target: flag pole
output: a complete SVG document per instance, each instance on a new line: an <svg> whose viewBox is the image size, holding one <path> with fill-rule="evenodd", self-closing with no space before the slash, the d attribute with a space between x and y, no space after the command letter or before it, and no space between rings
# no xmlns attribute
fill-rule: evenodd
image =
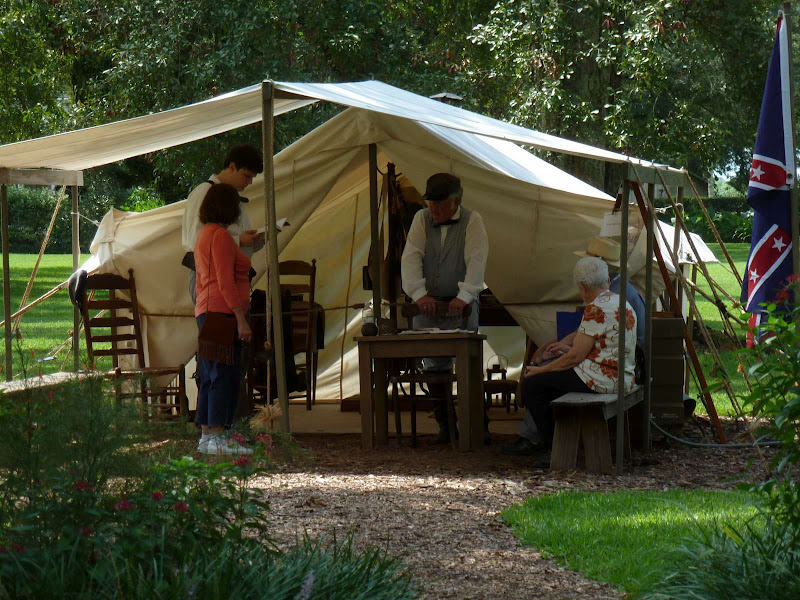
<svg viewBox="0 0 800 600"><path fill-rule="evenodd" d="M792 241L793 274L800 273L800 225L798 221L798 192L796 182L796 173L792 173L793 185L790 190L791 229ZM790 103L792 148L795 160L797 155L796 148L794 97L794 71L792 58L792 33L790 16L791 10L791 2L784 2L783 6L784 18L786 29L790 60L788 62L790 89ZM795 306L800 305L800 290L796 287L794 293ZM800 333L800 320L796 324L797 329Z"/></svg>

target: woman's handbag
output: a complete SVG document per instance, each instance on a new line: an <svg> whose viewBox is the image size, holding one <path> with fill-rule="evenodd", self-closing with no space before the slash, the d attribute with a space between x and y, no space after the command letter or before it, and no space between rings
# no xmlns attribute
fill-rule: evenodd
<svg viewBox="0 0 800 600"><path fill-rule="evenodd" d="M236 320L233 314L206 311L206 316L198 335L198 357L228 365L235 365L235 352ZM209 270L210 272L213 258L213 243L216 231L210 244L209 257ZM208 302L209 292L207 296L207 308Z"/></svg>

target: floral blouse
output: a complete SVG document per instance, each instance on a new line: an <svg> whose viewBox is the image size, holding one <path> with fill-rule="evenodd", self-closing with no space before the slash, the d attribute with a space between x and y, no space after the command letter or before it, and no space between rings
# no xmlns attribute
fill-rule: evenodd
<svg viewBox="0 0 800 600"><path fill-rule="evenodd" d="M591 389L599 393L613 393L617 391L618 371L618 350L620 326L619 319L619 295L606 290L586 307L578 331L594 338L595 342L587 357L574 369L583 382ZM626 302L625 335L625 390L630 391L634 385L636 333L636 316L630 304Z"/></svg>

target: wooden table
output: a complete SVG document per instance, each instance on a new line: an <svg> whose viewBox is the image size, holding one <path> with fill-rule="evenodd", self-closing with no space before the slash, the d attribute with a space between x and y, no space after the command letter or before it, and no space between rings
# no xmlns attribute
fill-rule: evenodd
<svg viewBox="0 0 800 600"><path fill-rule="evenodd" d="M484 335L473 333L422 333L416 334L369 336L356 337L359 353L360 395L360 408L362 424L362 448L372 448L374 444L388 444L387 360L396 358L455 357L458 397L457 415L460 435L458 448L462 451L474 450L483 446L483 348Z"/></svg>

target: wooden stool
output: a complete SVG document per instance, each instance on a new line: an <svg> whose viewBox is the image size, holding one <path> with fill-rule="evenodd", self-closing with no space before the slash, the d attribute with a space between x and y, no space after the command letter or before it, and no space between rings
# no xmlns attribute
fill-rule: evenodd
<svg viewBox="0 0 800 600"><path fill-rule="evenodd" d="M416 409L418 400L425 400L435 402L444 402L447 413L451 447L456 450L456 430L454 405L452 391L452 385L456 380L455 375L450 372L440 373L413 373L397 375L390 378L392 386L392 403L394 414L397 439L399 445L402 437L401 413L400 400L398 393L398 386L407 383L411 386L410 393L407 397L410 401L412 447L416 447ZM443 384L445 388L445 397L435 397L427 395L417 395L415 389L417 384Z"/></svg>
<svg viewBox="0 0 800 600"><path fill-rule="evenodd" d="M483 384L487 411L492 405L492 397L495 395L500 395L502 404L506 409L506 413L510 413L511 399L512 393L514 396L514 410L517 411L518 407L516 395L519 382L515 380L510 380L506 379L506 369L501 368L500 365L494 365L486 370L487 377ZM491 379L494 374L500 374L500 379L495 380Z"/></svg>

